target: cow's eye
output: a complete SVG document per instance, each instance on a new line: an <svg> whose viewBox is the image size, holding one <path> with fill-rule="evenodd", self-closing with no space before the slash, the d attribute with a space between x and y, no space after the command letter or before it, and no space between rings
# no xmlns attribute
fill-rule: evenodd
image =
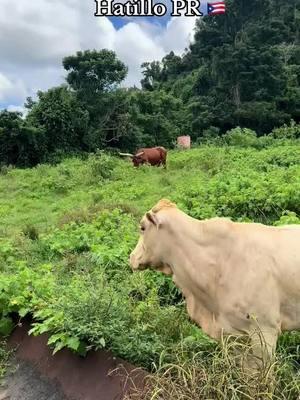
<svg viewBox="0 0 300 400"><path fill-rule="evenodd" d="M145 226L141 226L140 229L143 233L145 230Z"/></svg>

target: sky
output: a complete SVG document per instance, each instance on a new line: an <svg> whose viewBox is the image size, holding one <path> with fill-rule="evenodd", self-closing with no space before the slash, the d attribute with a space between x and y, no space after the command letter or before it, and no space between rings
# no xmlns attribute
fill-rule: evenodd
<svg viewBox="0 0 300 400"><path fill-rule="evenodd" d="M64 82L65 72L62 67L62 59L66 56L74 54L79 50L108 48L115 51L117 56L130 68L124 86L139 85L141 77L141 64L146 61L159 60L172 50L177 54L182 54L193 38L196 17L171 17L167 15L163 17L94 17L96 6L94 0L0 0L0 109L6 108L11 111L17 110L22 111L24 102L28 96L34 97L38 90L45 90Z"/></svg>

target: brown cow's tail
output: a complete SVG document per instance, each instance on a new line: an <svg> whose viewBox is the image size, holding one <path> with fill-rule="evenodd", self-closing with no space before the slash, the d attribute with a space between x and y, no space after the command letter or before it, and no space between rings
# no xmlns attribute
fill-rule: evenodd
<svg viewBox="0 0 300 400"><path fill-rule="evenodd" d="M163 147L155 147L159 152L161 156L165 156L166 158L167 150Z"/></svg>

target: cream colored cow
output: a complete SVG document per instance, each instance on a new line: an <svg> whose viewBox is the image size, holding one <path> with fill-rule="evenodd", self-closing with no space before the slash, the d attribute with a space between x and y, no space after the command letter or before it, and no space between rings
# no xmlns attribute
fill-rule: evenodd
<svg viewBox="0 0 300 400"><path fill-rule="evenodd" d="M167 200L161 200L152 210L146 213L141 221L141 235L136 247L130 256L130 263L133 271L150 267L172 276L176 286L180 288L186 300L188 314L208 335L219 341L222 335L251 335L256 356L261 357L273 354L278 336L281 332L300 329L300 231L299 226L271 227L255 223L236 223L224 218L217 218L201 221L194 219L178 209L176 205ZM265 340L266 346L261 346L260 339L252 334L257 328L257 323ZM266 353L261 351L267 349Z"/></svg>

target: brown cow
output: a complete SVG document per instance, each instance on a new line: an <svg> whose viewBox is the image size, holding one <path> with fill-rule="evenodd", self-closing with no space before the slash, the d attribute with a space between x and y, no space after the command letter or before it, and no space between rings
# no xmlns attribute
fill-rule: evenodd
<svg viewBox="0 0 300 400"><path fill-rule="evenodd" d="M190 317L209 335L219 341L223 335L245 335L252 341L254 355L260 359L269 360L275 350L277 339L282 331L300 330L300 226L289 226L273 227L255 223L236 223L224 218L216 218L200 221L189 216L178 209L176 205L166 200L161 200L154 208L145 214L141 221L141 235L136 247L130 256L130 263L133 270L151 267L166 274L173 276L173 281L181 290L186 299L187 310ZM256 367L252 355L247 365ZM267 343L262 347L261 334ZM259 325L260 332L256 331Z"/></svg>
<svg viewBox="0 0 300 400"><path fill-rule="evenodd" d="M142 148L138 149L134 155L129 153L119 153L120 155L125 156L132 158L132 161L135 167L137 167L140 165L145 164L149 164L153 166L158 166L163 165L165 169L166 167L167 150L163 147L155 147L151 148Z"/></svg>

